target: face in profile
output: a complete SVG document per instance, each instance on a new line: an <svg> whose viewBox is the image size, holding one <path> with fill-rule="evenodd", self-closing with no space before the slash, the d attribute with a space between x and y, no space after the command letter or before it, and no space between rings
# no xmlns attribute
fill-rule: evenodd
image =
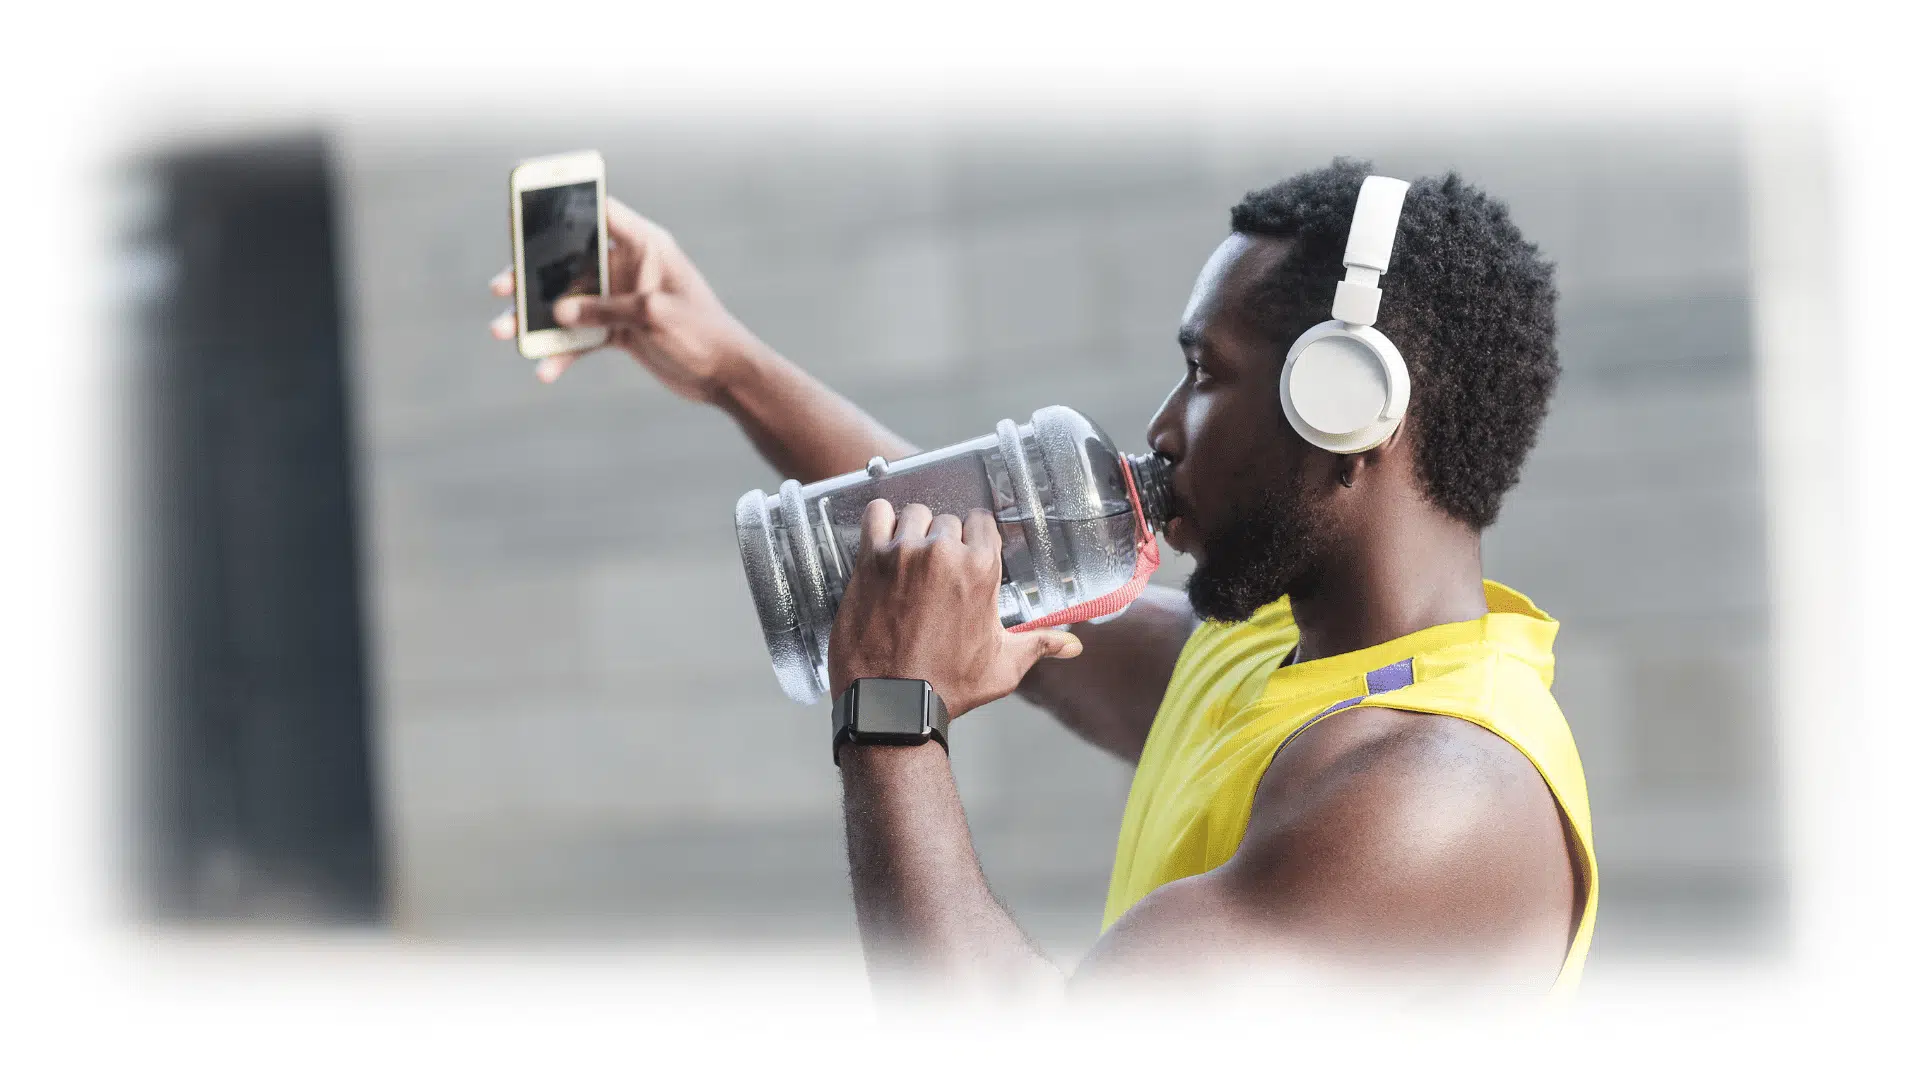
<svg viewBox="0 0 1920 1080"><path fill-rule="evenodd" d="M1197 566L1186 587L1190 601L1199 616L1216 621L1245 621L1260 607L1304 586L1332 531L1312 451L1285 421L1275 387L1287 346L1255 317L1256 289L1292 254L1288 241L1234 233L1221 243L1199 275L1178 334L1186 371L1149 426L1149 444L1171 459L1175 516L1165 532L1171 545L1194 556Z"/></svg>

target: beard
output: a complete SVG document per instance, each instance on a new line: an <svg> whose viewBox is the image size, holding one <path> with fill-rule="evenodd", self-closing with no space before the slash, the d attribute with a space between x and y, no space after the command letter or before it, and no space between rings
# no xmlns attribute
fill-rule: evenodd
<svg viewBox="0 0 1920 1080"><path fill-rule="evenodd" d="M1186 583L1186 593L1197 616L1214 622L1244 622L1262 607L1294 591L1325 547L1326 528L1318 506L1309 498L1301 469L1282 488L1262 491L1252 501L1231 507L1223 520L1202 530L1199 544L1204 557Z"/></svg>

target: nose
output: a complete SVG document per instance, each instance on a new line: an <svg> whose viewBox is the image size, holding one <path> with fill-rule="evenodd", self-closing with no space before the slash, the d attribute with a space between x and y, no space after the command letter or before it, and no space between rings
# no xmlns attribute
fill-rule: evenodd
<svg viewBox="0 0 1920 1080"><path fill-rule="evenodd" d="M1148 446L1156 453L1176 462L1183 456L1185 449L1184 433L1181 429L1181 422L1184 416L1183 391L1185 385L1184 380L1166 398L1150 421L1147 430Z"/></svg>

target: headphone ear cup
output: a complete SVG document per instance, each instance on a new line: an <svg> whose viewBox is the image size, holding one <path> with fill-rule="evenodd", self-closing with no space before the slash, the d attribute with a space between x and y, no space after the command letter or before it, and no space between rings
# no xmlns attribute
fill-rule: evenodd
<svg viewBox="0 0 1920 1080"><path fill-rule="evenodd" d="M1398 349L1379 331L1331 320L1309 329L1290 348L1280 379L1279 391L1284 413L1293 429L1311 444L1334 453L1356 453L1378 446L1396 431L1410 396L1410 380Z"/></svg>

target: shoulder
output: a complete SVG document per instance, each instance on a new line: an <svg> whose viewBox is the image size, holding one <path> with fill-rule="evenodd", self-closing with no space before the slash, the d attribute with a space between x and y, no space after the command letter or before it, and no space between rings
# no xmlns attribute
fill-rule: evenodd
<svg viewBox="0 0 1920 1080"><path fill-rule="evenodd" d="M1258 787L1253 808L1255 821L1266 823L1285 814L1360 799L1366 803L1420 801L1442 789L1477 802L1493 801L1506 806L1540 800L1551 810L1553 797L1531 761L1504 737L1474 723L1448 716L1366 705L1342 711L1305 729L1276 754Z"/></svg>
<svg viewBox="0 0 1920 1080"><path fill-rule="evenodd" d="M1563 949L1573 902L1572 868L1557 802L1531 762L1501 736L1459 718L1364 706L1336 714L1307 729L1277 754L1256 791L1247 833L1234 859L1237 886L1253 897L1284 898L1288 908L1313 913L1370 945L1476 951L1520 940L1557 939Z"/></svg>

